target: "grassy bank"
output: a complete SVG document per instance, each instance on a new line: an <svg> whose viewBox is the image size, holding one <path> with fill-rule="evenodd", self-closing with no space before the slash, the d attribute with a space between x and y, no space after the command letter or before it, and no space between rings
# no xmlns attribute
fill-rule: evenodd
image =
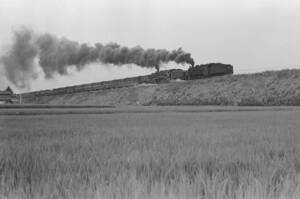
<svg viewBox="0 0 300 199"><path fill-rule="evenodd" d="M296 106L300 105L300 70L283 70L281 71L273 71L254 74L240 75L233 75L189 81L175 82L164 84L154 85L156 84L146 85L144 84L133 87L102 90L69 94L64 94L48 96L29 96L24 95L23 100L26 103L51 104L59 104L114 105L203 105L222 105L245 106L280 106L284 105L291 106Z"/></svg>

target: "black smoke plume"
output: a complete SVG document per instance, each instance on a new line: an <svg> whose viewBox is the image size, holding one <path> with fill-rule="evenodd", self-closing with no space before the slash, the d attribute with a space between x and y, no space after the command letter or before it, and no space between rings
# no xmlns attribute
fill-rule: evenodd
<svg viewBox="0 0 300 199"><path fill-rule="evenodd" d="M42 68L46 78L52 78L57 73L61 75L64 75L68 73L68 67L75 66L77 70L83 69L87 64L101 62L99 63L118 65L131 64L135 64L141 67L154 68L159 69L161 63L166 63L172 61L179 63L187 63L193 65L195 65L190 53L186 53L180 48L176 50L170 51L163 49L143 49L142 47L138 46L130 48L114 43L109 43L104 45L100 43L93 45L83 44L63 38L59 38L48 33L44 34L37 34L27 28L23 28L14 32L14 41L10 49L7 54L1 57L1 62L3 63L7 79L20 88L24 88L28 86L29 79L35 78L36 76L34 61L38 60L38 66Z"/></svg>
<svg viewBox="0 0 300 199"><path fill-rule="evenodd" d="M23 29L14 33L14 42L9 51L6 55L0 57L0 61L4 64L4 73L7 79L19 88L25 89L29 87L29 79L35 79L37 76L34 66L34 60L38 53L38 48L33 38L33 33L29 30Z"/></svg>

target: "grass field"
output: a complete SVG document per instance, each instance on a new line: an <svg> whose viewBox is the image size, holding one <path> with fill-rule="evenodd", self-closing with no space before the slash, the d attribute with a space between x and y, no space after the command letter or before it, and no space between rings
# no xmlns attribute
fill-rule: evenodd
<svg viewBox="0 0 300 199"><path fill-rule="evenodd" d="M299 198L300 192L300 127L299 123L300 113L298 109L288 109L280 111L268 109L264 111L220 111L140 112L105 114L99 114L27 115L0 115L0 198L56 198L112 198L117 199L122 198L167 198L191 198L210 199L231 198L242 199L263 198L274 199Z"/></svg>

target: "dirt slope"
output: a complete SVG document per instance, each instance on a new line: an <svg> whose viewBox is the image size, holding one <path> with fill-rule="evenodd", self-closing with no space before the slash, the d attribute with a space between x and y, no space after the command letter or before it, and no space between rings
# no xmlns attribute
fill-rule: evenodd
<svg viewBox="0 0 300 199"><path fill-rule="evenodd" d="M232 75L189 81L174 82L156 85L139 85L134 87L126 88L111 89L99 91L85 92L59 95L31 97L29 96L23 98L24 102L28 103L51 104L87 104L110 105L241 105L300 105L300 70L283 70L281 71L275 71L243 75Z"/></svg>

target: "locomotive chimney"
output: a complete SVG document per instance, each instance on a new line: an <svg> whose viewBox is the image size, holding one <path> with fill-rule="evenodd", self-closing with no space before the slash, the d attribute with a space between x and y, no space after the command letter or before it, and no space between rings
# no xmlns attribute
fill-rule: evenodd
<svg viewBox="0 0 300 199"><path fill-rule="evenodd" d="M160 69L159 66L160 65L155 65L155 67L157 71L158 73Z"/></svg>

